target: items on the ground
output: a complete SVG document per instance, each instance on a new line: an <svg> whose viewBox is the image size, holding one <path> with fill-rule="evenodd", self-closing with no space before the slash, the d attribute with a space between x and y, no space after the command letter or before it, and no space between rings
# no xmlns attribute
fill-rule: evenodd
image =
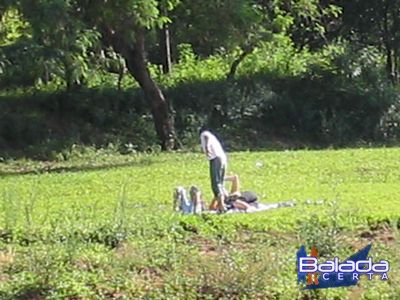
<svg viewBox="0 0 400 300"><path fill-rule="evenodd" d="M216 213L219 213L219 210L207 210L205 203L201 196L201 191L197 187L193 186L190 189L190 198L187 194L187 191L184 187L180 186L175 189L173 198L174 202L174 210L181 213L186 214ZM227 205L228 209L224 212L229 213L251 213L286 207L294 207L296 204L296 202L292 200L276 203L270 203L270 204L258 202L257 195L253 192L243 192L240 198L245 201L249 204L245 208L241 208L231 205Z"/></svg>

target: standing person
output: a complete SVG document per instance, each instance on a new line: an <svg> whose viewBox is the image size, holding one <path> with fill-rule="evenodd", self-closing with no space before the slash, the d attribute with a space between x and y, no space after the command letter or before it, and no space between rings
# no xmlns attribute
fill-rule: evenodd
<svg viewBox="0 0 400 300"><path fill-rule="evenodd" d="M218 205L218 209L221 211L225 211L225 203L224 205L225 195L224 182L225 172L227 164L227 158L222 146L218 139L208 130L203 127L200 130L200 134L201 146L203 151L206 155L209 161L210 170L211 185L214 197L210 207L214 207L216 202Z"/></svg>

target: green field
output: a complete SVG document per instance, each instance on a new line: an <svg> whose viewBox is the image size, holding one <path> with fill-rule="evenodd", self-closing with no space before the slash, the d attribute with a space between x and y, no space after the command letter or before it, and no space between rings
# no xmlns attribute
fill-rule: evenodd
<svg viewBox="0 0 400 300"><path fill-rule="evenodd" d="M253 214L182 216L172 213L172 191L177 185L189 186L196 183L204 192L207 199L211 198L207 162L202 154L184 153L122 156L100 151L71 155L68 161L51 162L9 161L0 164L1 215L0 220L0 299L197 299L393 299L400 298L400 278L398 268L400 261L400 251L397 235L400 213L400 148L383 149L375 149L230 153L228 173L240 174L242 188L256 191L266 203L295 199L298 206ZM388 259L392 264L388 282L362 279L356 287L304 293L296 284L295 253L300 245L304 244L309 248L315 243L326 257L350 255L373 240L372 256L377 259ZM323 204L313 204L321 199Z"/></svg>

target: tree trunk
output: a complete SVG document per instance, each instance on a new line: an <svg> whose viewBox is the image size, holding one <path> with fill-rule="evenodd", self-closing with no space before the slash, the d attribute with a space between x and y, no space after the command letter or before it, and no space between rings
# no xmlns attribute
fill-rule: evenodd
<svg viewBox="0 0 400 300"><path fill-rule="evenodd" d="M164 25L162 29L161 29L159 33L160 47L162 62L163 73L168 75L171 71L172 66L171 57L170 37L168 25Z"/></svg>
<svg viewBox="0 0 400 300"><path fill-rule="evenodd" d="M395 83L398 84L399 84L399 52L398 48L395 48L394 53L394 73Z"/></svg>
<svg viewBox="0 0 400 300"><path fill-rule="evenodd" d="M147 65L145 50L145 30L141 28L134 29L135 37L132 42L127 43L126 40L115 32L109 29L105 30L104 37L107 41L107 42L113 46L115 51L119 53L124 57L128 71L135 79L139 84L143 91L147 100L150 104L156 131L161 143L162 150L170 150L176 148L176 138L173 119L169 111L169 106L163 94L160 89L151 77Z"/></svg>
<svg viewBox="0 0 400 300"><path fill-rule="evenodd" d="M245 58L245 57L253 51L253 47L248 47L248 48L243 50L240 56L236 59L234 61L231 66L230 71L227 76L227 79L230 80L234 79L237 69L239 65Z"/></svg>
<svg viewBox="0 0 400 300"><path fill-rule="evenodd" d="M386 68L388 77L390 81L394 84L396 83L395 72L394 68L396 67L395 58L393 51L389 27L389 9L390 1L386 1L385 3L384 14L384 22L383 26L384 34L384 42L386 53Z"/></svg>
<svg viewBox="0 0 400 300"><path fill-rule="evenodd" d="M386 66L388 77L393 84L397 83L396 82L395 73L395 60L392 49L391 49L389 45L386 45Z"/></svg>

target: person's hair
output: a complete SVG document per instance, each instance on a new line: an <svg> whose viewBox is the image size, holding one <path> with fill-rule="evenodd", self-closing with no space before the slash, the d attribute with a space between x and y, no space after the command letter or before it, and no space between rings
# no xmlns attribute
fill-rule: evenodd
<svg viewBox="0 0 400 300"><path fill-rule="evenodd" d="M209 129L204 125L202 125L199 129L199 135L200 135L205 131L209 131Z"/></svg>
<svg viewBox="0 0 400 300"><path fill-rule="evenodd" d="M227 196L227 200L231 201L242 200L244 199L241 199L242 197L236 194L232 194Z"/></svg>

